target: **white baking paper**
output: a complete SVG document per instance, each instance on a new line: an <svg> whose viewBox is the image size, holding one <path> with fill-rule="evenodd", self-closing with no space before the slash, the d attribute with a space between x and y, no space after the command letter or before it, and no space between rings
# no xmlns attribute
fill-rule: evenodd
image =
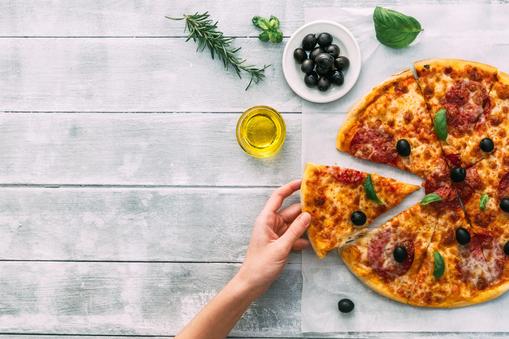
<svg viewBox="0 0 509 339"><path fill-rule="evenodd" d="M491 64L504 71L509 71L509 6L499 5L447 5L391 7L415 17L423 24L424 32L410 48L399 50L390 49L379 44L376 39L372 22L373 8L314 8L312 2L305 3L305 22L321 19L333 19L349 28L359 42L363 59L361 74L355 87L343 98L331 104L314 104L303 101L302 132L302 150L303 164L308 161L326 164L337 164L399 179L409 183L420 184L422 180L412 175L387 166L360 160L339 152L335 148L335 137L348 109L374 86L390 76L410 66L413 61L432 57L469 59ZM397 303L378 295L366 287L347 270L336 253L332 252L324 260L320 260L309 250L304 252L302 265L303 283L301 311L302 331L306 333L369 332L399 331L432 332L464 331L509 332L509 319L505 319L509 308L509 294L491 302L466 308L447 310L417 308ZM375 227L401 211L418 202L424 194L421 189L405 200L403 204L381 216L371 227ZM352 299L356 309L350 314L341 314L337 309L337 302L344 297Z"/></svg>

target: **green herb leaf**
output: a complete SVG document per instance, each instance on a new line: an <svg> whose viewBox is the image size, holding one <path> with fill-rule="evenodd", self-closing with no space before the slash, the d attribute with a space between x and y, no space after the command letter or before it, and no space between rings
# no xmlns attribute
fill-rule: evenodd
<svg viewBox="0 0 509 339"><path fill-rule="evenodd" d="M490 198L488 194L485 193L481 196L480 201L480 210L483 211L485 210L488 202Z"/></svg>
<svg viewBox="0 0 509 339"><path fill-rule="evenodd" d="M269 31L264 31L260 33L258 37L261 41L265 42L269 41Z"/></svg>
<svg viewBox="0 0 509 339"><path fill-rule="evenodd" d="M364 181L364 186L365 192L368 198L369 199L375 202L380 205L385 205L385 204L377 195L372 181L371 174L368 174L368 175Z"/></svg>
<svg viewBox="0 0 509 339"><path fill-rule="evenodd" d="M373 18L377 39L383 44L392 48L404 48L414 41L417 36L422 30L420 23L413 17L405 15L399 12L381 7L376 7L373 14Z"/></svg>
<svg viewBox="0 0 509 339"><path fill-rule="evenodd" d="M273 43L278 43L282 42L283 36L281 32L279 31L275 31L269 30L268 32L269 36L269 40Z"/></svg>
<svg viewBox="0 0 509 339"><path fill-rule="evenodd" d="M447 112L445 108L442 108L435 113L434 122L434 129L437 136L440 140L446 140L448 135L447 122L446 114Z"/></svg>
<svg viewBox="0 0 509 339"><path fill-rule="evenodd" d="M252 19L252 23L258 28L265 30L269 29L270 25L268 20L260 16L254 16Z"/></svg>
<svg viewBox="0 0 509 339"><path fill-rule="evenodd" d="M438 279L439 278L444 274L445 268L445 263L443 258L441 254L437 251L435 251L434 254L434 269L433 273L434 277Z"/></svg>
<svg viewBox="0 0 509 339"><path fill-rule="evenodd" d="M227 37L218 29L218 23L211 20L207 11L203 13L197 13L177 18L166 16L170 20L185 20L185 30L183 30L188 32L186 41L193 40L197 45L197 51L209 50L212 60L216 57L223 62L225 71L232 70L240 79L243 73L247 73L250 77L246 90L250 87L252 83L256 84L264 80L265 76L265 70L272 65L265 65L262 67L248 64L247 61L239 56L240 47L236 48L232 46L233 38Z"/></svg>
<svg viewBox="0 0 509 339"><path fill-rule="evenodd" d="M442 200L441 196L436 193L431 193L424 196L420 203L422 205L427 205L431 203L436 202L442 201Z"/></svg>
<svg viewBox="0 0 509 339"><path fill-rule="evenodd" d="M278 18L274 16L270 16L269 23L269 27L274 30L275 30L279 29L280 25L280 22Z"/></svg>

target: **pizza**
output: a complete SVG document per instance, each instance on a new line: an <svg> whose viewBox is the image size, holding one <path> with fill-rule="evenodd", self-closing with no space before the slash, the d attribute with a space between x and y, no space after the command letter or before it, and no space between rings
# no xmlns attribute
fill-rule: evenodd
<svg viewBox="0 0 509 339"><path fill-rule="evenodd" d="M488 126L486 122L491 112L490 90L497 78L498 70L491 66L474 62L452 59L435 59L420 61L414 64L418 82L428 106L429 114L434 123L440 124L441 112L445 118L446 124L443 124L442 129L446 128L440 138L444 154L450 165L455 166L469 166L486 156L487 152L483 151L480 147L481 140L487 136Z"/></svg>
<svg viewBox="0 0 509 339"><path fill-rule="evenodd" d="M403 183L396 180L351 169L342 168L337 166L327 166L308 163L305 168L301 189L302 210L311 214L311 221L308 231L308 237L317 255L322 259L331 250L340 246L353 239L366 230L367 226L377 217L389 209L399 204L407 196L420 188L417 186Z"/></svg>
<svg viewBox="0 0 509 339"><path fill-rule="evenodd" d="M337 136L336 145L338 149L363 159L386 164L408 171L424 178L438 167L442 166L443 158L440 144L433 130L433 125L427 110L425 102L418 85L411 71L407 70L394 76L375 88L357 104L349 113Z"/></svg>
<svg viewBox="0 0 509 339"><path fill-rule="evenodd" d="M434 232L435 220L433 208L419 205L415 205L401 213L383 225L370 232L364 237L340 250L340 255L348 269L363 282L377 292L394 300L405 303L411 296L415 278L419 271Z"/></svg>
<svg viewBox="0 0 509 339"><path fill-rule="evenodd" d="M460 307L488 301L506 292L509 286L509 75L498 71L495 67L475 62L452 59L432 59L414 63L415 73L405 70L375 87L351 109L336 138L336 148L353 156L397 168L421 176L425 195L421 202L402 212L379 227L361 232L348 243L336 242L340 256L352 273L373 290L391 299L414 306L443 308ZM312 210L318 221L348 214L338 212L344 202L331 195L326 208L315 204ZM312 187L304 187L309 197L319 191ZM312 225L311 234L323 226ZM303 204L310 209L312 199ZM316 240L311 240L316 251Z"/></svg>

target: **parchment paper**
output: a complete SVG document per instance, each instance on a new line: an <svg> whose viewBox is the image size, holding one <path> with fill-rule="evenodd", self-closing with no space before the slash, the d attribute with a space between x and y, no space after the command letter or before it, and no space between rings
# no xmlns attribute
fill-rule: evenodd
<svg viewBox="0 0 509 339"><path fill-rule="evenodd" d="M359 80L351 92L337 102L323 105L303 102L302 133L302 149L303 163L309 161L326 164L335 164L381 174L415 184L421 184L421 179L393 168L360 160L339 152L335 148L335 139L338 128L344 121L346 111L376 84L411 65L413 61L434 57L451 57L475 60L491 64L504 71L509 71L509 6L499 5L447 5L391 7L418 18L425 30L410 48L399 50L390 49L379 44L376 39L372 22L373 8L312 8L312 3L307 3L305 13L306 22L326 18L336 20L350 29L360 44L363 64ZM301 311L303 332L314 333L389 331L463 331L474 332L479 331L496 332L509 331L509 296L505 295L492 302L460 309L446 310L417 308L390 301L367 288L348 271L336 253L332 251L324 260L320 260L309 250L304 252L302 265L303 283ZM408 198L402 205L380 217L371 227L375 227L420 200L424 194L421 189ZM355 302L355 310L349 314L341 314L337 309L337 302L346 296Z"/></svg>

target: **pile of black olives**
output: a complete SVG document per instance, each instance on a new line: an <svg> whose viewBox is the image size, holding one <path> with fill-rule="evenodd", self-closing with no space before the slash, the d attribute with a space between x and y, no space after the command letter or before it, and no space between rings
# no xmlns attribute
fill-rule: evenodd
<svg viewBox="0 0 509 339"><path fill-rule="evenodd" d="M349 67L349 59L344 56L340 56L340 49L338 45L332 43L334 38L328 33L320 33L317 37L316 34L309 34L304 37L302 41L302 46L294 50L294 59L301 65L301 69L305 74L304 81L308 87L313 87L317 86L320 91L327 91L332 84L340 86L344 83L344 76L343 72Z"/></svg>

